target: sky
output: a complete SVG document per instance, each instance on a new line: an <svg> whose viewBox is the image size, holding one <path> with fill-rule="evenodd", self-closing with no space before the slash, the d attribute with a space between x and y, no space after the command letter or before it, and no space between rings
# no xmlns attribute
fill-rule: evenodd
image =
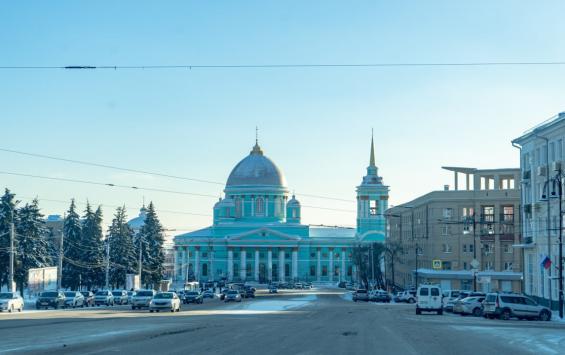
<svg viewBox="0 0 565 355"><path fill-rule="evenodd" d="M376 161L385 184L390 185L390 205L399 204L452 183L452 175L440 166L461 166L482 168L519 167L519 154L509 141L565 108L564 65L543 66L334 68L209 68L146 70L0 70L0 149L9 149L225 183L232 168L249 153L255 141L255 127L259 126L259 142L266 154L283 170L291 191L295 191L303 205L335 209L303 208L303 223L355 226L355 187L360 183L368 165L371 132L374 128ZM100 1L91 2L61 1L0 2L0 66L133 65L206 65L512 62L565 61L565 28L562 24L564 1L468 1ZM116 206L125 205L131 218L136 216L143 202L153 201L169 234L210 225L212 208L217 198L36 179L0 174L0 187L8 187L24 203L37 196L44 214L63 214L74 197L82 210L87 200L104 208L105 224L110 222ZM0 151L0 171L221 196L224 186L72 164L24 156ZM350 202L309 197L302 194L336 197Z"/></svg>

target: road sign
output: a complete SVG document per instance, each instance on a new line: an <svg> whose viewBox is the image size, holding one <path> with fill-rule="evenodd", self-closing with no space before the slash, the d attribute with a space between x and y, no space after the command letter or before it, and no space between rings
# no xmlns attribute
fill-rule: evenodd
<svg viewBox="0 0 565 355"><path fill-rule="evenodd" d="M442 268L442 261L440 260L433 260L432 263L432 268L434 269L441 270Z"/></svg>
<svg viewBox="0 0 565 355"><path fill-rule="evenodd" d="M480 264L478 260L474 259L470 262L470 264L472 267L472 268L476 269L478 268Z"/></svg>

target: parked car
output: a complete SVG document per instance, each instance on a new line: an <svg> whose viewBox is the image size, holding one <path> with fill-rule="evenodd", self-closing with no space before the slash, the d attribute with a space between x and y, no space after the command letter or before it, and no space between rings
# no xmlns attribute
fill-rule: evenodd
<svg viewBox="0 0 565 355"><path fill-rule="evenodd" d="M368 292L366 289L359 289L354 292L352 297L354 302L361 301L369 301L369 297Z"/></svg>
<svg viewBox="0 0 565 355"><path fill-rule="evenodd" d="M65 300L64 307L67 308L71 308L84 307L84 297L81 292L75 291L66 291L65 294Z"/></svg>
<svg viewBox="0 0 565 355"><path fill-rule="evenodd" d="M203 302L203 296L200 292L196 291L189 291L185 292L183 300L182 300L184 304L194 303L197 304L202 304Z"/></svg>
<svg viewBox="0 0 565 355"><path fill-rule="evenodd" d="M278 290L276 286L274 285L270 285L268 289L268 292L271 293L278 293Z"/></svg>
<svg viewBox="0 0 565 355"><path fill-rule="evenodd" d="M515 317L519 319L538 319L544 321L549 321L551 318L551 310L548 308L540 305L536 302L528 297L517 294L493 293L488 293L483 303L483 312L484 316L491 319L496 317L505 320Z"/></svg>
<svg viewBox="0 0 565 355"><path fill-rule="evenodd" d="M244 291L243 292L245 296L245 298L255 298L255 288L250 287L246 287Z"/></svg>
<svg viewBox="0 0 565 355"><path fill-rule="evenodd" d="M215 296L214 292L211 290L209 289L205 291L202 294L203 298L209 298L213 299Z"/></svg>
<svg viewBox="0 0 565 355"><path fill-rule="evenodd" d="M391 299L392 299L389 293L383 290L373 290L369 292L369 301L375 302L390 303Z"/></svg>
<svg viewBox="0 0 565 355"><path fill-rule="evenodd" d="M400 294L398 297L398 302L415 303L417 299L416 295L416 291L408 290L400 293Z"/></svg>
<svg viewBox="0 0 565 355"><path fill-rule="evenodd" d="M101 290L96 292L94 298L94 302L96 306L104 305L109 306L113 306L115 303L113 293L108 290Z"/></svg>
<svg viewBox="0 0 565 355"><path fill-rule="evenodd" d="M437 285L420 285L417 292L416 314L418 315L422 312L437 312L438 316L443 314L442 292L441 288Z"/></svg>
<svg viewBox="0 0 565 355"><path fill-rule="evenodd" d="M7 311L11 313L17 310L20 312L22 312L24 308L24 301L22 297L16 292L2 292L0 295L0 312Z"/></svg>
<svg viewBox="0 0 565 355"><path fill-rule="evenodd" d="M131 304L134 311L136 309L149 308L150 303L153 298L155 295L155 291L151 290L139 290L137 291L136 291L132 298Z"/></svg>
<svg viewBox="0 0 565 355"><path fill-rule="evenodd" d="M133 296L135 295L136 291L127 291L128 300L128 304L131 304L132 302Z"/></svg>
<svg viewBox="0 0 565 355"><path fill-rule="evenodd" d="M443 305L444 311L451 312L453 311L453 308L455 300L459 297L460 291L458 290L446 290L444 291L443 292Z"/></svg>
<svg viewBox="0 0 565 355"><path fill-rule="evenodd" d="M115 290L111 292L114 298L114 303L119 305L123 305L128 304L128 295L126 291L124 290Z"/></svg>
<svg viewBox="0 0 565 355"><path fill-rule="evenodd" d="M36 302L36 308L39 309L43 308L47 309L51 307L55 309L64 307L65 303L65 294L61 291L45 291L41 293Z"/></svg>
<svg viewBox="0 0 565 355"><path fill-rule="evenodd" d="M471 314L474 316L478 317L482 315L482 303L486 296L471 296L473 297L468 297L461 300L456 301L453 308L453 313L462 315L462 316Z"/></svg>
<svg viewBox="0 0 565 355"><path fill-rule="evenodd" d="M155 295L151 301L149 306L149 310L151 313L155 311L158 312L161 310L168 310L172 312L179 312L181 308L181 302L179 296L174 292L160 292Z"/></svg>
<svg viewBox="0 0 565 355"><path fill-rule="evenodd" d="M241 294L238 291L234 290L228 290L225 296L225 302L229 302L232 301L237 302L241 302L242 300Z"/></svg>
<svg viewBox="0 0 565 355"><path fill-rule="evenodd" d="M220 300L225 300L225 297L227 293L230 290L226 288L222 290L220 294Z"/></svg>
<svg viewBox="0 0 565 355"><path fill-rule="evenodd" d="M93 307L94 305L94 293L90 291L83 291L81 292L84 298L84 305L87 307Z"/></svg>
<svg viewBox="0 0 565 355"><path fill-rule="evenodd" d="M355 287L353 283L347 283L346 285L346 289L349 290L354 290L354 286Z"/></svg>

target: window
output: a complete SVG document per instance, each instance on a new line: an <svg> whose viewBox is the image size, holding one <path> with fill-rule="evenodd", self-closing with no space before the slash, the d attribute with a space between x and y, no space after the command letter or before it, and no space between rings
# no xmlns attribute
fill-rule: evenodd
<svg viewBox="0 0 565 355"><path fill-rule="evenodd" d="M463 262L463 270L467 270L467 262Z"/></svg>
<svg viewBox="0 0 565 355"><path fill-rule="evenodd" d="M463 208L462 209L462 216L468 218L468 217L472 217L474 214L474 209L471 207L465 207Z"/></svg>
<svg viewBox="0 0 565 355"><path fill-rule="evenodd" d="M509 253L509 254L513 253L513 250L511 244L504 244L504 253Z"/></svg>
<svg viewBox="0 0 565 355"><path fill-rule="evenodd" d="M443 218L446 219L450 219L452 218L453 210L452 208L444 208L443 211Z"/></svg>
<svg viewBox="0 0 565 355"><path fill-rule="evenodd" d="M443 225L442 228L442 235L445 236L449 235L449 226L447 225Z"/></svg>
<svg viewBox="0 0 565 355"><path fill-rule="evenodd" d="M451 261L443 261L442 264L442 269L447 270L451 270L452 268Z"/></svg>
<svg viewBox="0 0 565 355"><path fill-rule="evenodd" d="M208 253L207 252L203 252L202 254L202 258L207 258L208 257Z"/></svg>
<svg viewBox="0 0 565 355"><path fill-rule="evenodd" d="M467 245L465 244L463 244L463 252L466 253L467 251Z"/></svg>
<svg viewBox="0 0 565 355"><path fill-rule="evenodd" d="M560 160L563 158L563 143L562 139L559 139L557 143L557 159Z"/></svg>
<svg viewBox="0 0 565 355"><path fill-rule="evenodd" d="M317 257L316 256L316 253L310 253L310 257L313 258Z"/></svg>
<svg viewBox="0 0 565 355"><path fill-rule="evenodd" d="M297 218L297 211L294 207L292 210L292 218Z"/></svg>
<svg viewBox="0 0 565 355"><path fill-rule="evenodd" d="M310 265L310 276L316 276L316 266L314 265Z"/></svg>
<svg viewBox="0 0 565 355"><path fill-rule="evenodd" d="M241 198L237 197L235 199L235 216L238 218L242 217L242 203Z"/></svg>
<svg viewBox="0 0 565 355"><path fill-rule="evenodd" d="M471 244L469 246L469 252L474 252L474 246L475 245Z"/></svg>
<svg viewBox="0 0 565 355"><path fill-rule="evenodd" d="M443 252L446 253L450 253L452 252L452 248L451 247L448 243L444 243L443 246Z"/></svg>
<svg viewBox="0 0 565 355"><path fill-rule="evenodd" d="M505 262L504 265L504 270L507 271L512 271L513 269L513 263L511 262Z"/></svg>
<svg viewBox="0 0 565 355"><path fill-rule="evenodd" d="M485 244L484 246L484 250L485 254L490 254L494 252L494 245L490 244Z"/></svg>
<svg viewBox="0 0 565 355"><path fill-rule="evenodd" d="M324 265L322 268L322 276L327 276L328 274L327 266Z"/></svg>
<svg viewBox="0 0 565 355"><path fill-rule="evenodd" d="M347 272L347 276L352 276L352 266L348 266Z"/></svg>
<svg viewBox="0 0 565 355"><path fill-rule="evenodd" d="M202 276L206 277L207 275L208 277L208 264L203 264L202 267Z"/></svg>
<svg viewBox="0 0 565 355"><path fill-rule="evenodd" d="M428 288L423 287L423 288L420 289L420 296L428 296Z"/></svg>
<svg viewBox="0 0 565 355"><path fill-rule="evenodd" d="M265 201L262 197L258 197L255 201L255 215L258 216L264 216L265 212Z"/></svg>
<svg viewBox="0 0 565 355"><path fill-rule="evenodd" d="M370 210L370 215L377 215L378 211L377 205L377 201L375 200L371 200L369 201L370 207L369 212Z"/></svg>
<svg viewBox="0 0 565 355"><path fill-rule="evenodd" d="M484 268L484 270L492 270L493 268L493 262L489 261L490 262L486 262Z"/></svg>
<svg viewBox="0 0 565 355"><path fill-rule="evenodd" d="M431 293L431 296L439 296L440 293L438 288L432 288L430 289Z"/></svg>

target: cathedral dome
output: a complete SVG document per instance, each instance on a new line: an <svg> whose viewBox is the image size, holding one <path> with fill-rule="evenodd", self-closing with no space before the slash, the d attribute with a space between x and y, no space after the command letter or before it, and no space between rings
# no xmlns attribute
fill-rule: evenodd
<svg viewBox="0 0 565 355"><path fill-rule="evenodd" d="M281 170L277 167L275 163L264 155L258 144L256 144L250 154L242 160L234 167L229 176L225 187L242 186L269 186L286 187L286 180Z"/></svg>

